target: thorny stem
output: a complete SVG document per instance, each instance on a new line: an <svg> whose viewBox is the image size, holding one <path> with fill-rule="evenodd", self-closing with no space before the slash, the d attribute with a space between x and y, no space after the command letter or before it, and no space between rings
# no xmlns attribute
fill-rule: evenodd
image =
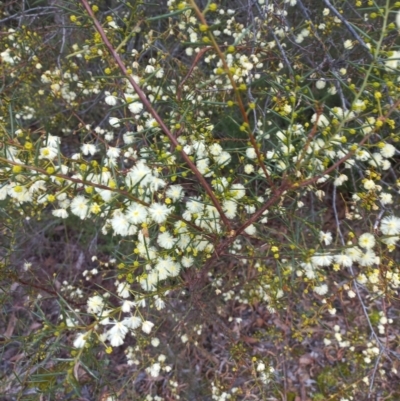
<svg viewBox="0 0 400 401"><path fill-rule="evenodd" d="M158 124L175 148L180 145L177 140L168 128L161 117L156 111L142 90L132 77L128 72L122 60L109 41L102 26L96 18L87 0L80 0L89 15L93 21L95 27L101 37L103 42L111 54L120 69L126 77L134 89L141 101ZM231 232L231 225L222 208L221 205L207 182L196 166L190 159L188 155L184 151L180 151L181 156L192 171L200 183L207 193L220 215L222 220L225 225L227 230Z"/></svg>

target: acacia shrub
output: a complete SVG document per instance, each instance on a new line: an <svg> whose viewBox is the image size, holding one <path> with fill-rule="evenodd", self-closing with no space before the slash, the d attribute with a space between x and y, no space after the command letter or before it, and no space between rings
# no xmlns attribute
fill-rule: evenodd
<svg viewBox="0 0 400 401"><path fill-rule="evenodd" d="M380 394L395 399L398 355L396 351L399 219L398 214L398 58L399 4L386 1L323 1L316 7L312 1L205 2L187 1L112 3L109 9L84 1L80 3L60 2L23 11L6 4L2 37L2 113L1 198L6 240L3 253L4 319L6 366L3 389L12 399L20 397L127 399L288 399L356 399ZM53 251L42 256L26 250L24 231L44 223ZM74 259L66 263L56 239L77 250Z"/></svg>

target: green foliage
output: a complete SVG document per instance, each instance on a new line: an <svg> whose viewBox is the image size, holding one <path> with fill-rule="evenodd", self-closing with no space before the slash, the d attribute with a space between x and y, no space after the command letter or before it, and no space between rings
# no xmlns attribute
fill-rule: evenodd
<svg viewBox="0 0 400 401"><path fill-rule="evenodd" d="M397 362L400 215L399 211L400 5L388 0L315 1L309 0L259 1L255 2L186 0L87 3L58 0L25 4L6 1L0 15L1 28L0 149L0 256L1 344L5 373L1 376L0 391L12 399L189 400L302 399L346 401L366 397L396 394Z"/></svg>

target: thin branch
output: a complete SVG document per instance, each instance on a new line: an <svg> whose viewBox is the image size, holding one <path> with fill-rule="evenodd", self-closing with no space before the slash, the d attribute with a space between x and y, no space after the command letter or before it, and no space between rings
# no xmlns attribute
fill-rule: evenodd
<svg viewBox="0 0 400 401"><path fill-rule="evenodd" d="M364 41L358 34L348 21L343 17L335 7L331 4L329 0L322 0L325 4L332 12L346 27L349 31L358 41L367 51L368 57L373 60L373 57L371 53L369 48Z"/></svg>
<svg viewBox="0 0 400 401"><path fill-rule="evenodd" d="M15 14L1 20L0 19L0 24L1 24L10 20L25 17L34 17L42 15L51 14L53 14L53 10L58 8L53 6L49 6L47 7L37 7L29 9L29 13L28 14L25 10L19 13L20 14ZM30 14L32 11L36 11L37 10L44 10L41 12ZM52 10L50 11L44 11L46 10Z"/></svg>
<svg viewBox="0 0 400 401"><path fill-rule="evenodd" d="M209 270L222 254L224 250L232 244L241 233L243 233L246 228L258 220L262 215L265 211L278 202L282 195L290 188L291 184L287 181L286 181L281 184L280 188L276 190L271 198L257 211L241 226L229 237L219 243L215 249L211 258L203 266L198 278L194 283L196 285L201 284L206 276Z"/></svg>

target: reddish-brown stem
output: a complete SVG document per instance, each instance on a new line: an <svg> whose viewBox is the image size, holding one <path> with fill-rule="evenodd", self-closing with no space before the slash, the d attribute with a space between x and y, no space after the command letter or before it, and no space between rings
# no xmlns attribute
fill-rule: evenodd
<svg viewBox="0 0 400 401"><path fill-rule="evenodd" d="M122 72L126 77L134 89L141 101L163 131L175 148L180 145L178 142L154 108L144 93L128 72L122 60L109 41L101 25L95 16L87 0L80 0L89 15L92 19L95 27L101 37L103 42L111 54L113 58ZM180 151L182 157L196 177L212 201L228 231L231 231L231 225L222 208L221 205L207 182L196 166L185 152Z"/></svg>
<svg viewBox="0 0 400 401"><path fill-rule="evenodd" d="M215 249L212 257L205 264L202 268L197 280L192 283L197 287L198 284L202 284L209 270L222 254L223 251L232 244L239 235L250 225L257 221L262 215L268 209L279 201L284 192L291 188L292 184L288 181L284 181L278 189L277 188L272 197L257 211L240 227L235 231L231 233L234 234L225 239L218 244Z"/></svg>
<svg viewBox="0 0 400 401"><path fill-rule="evenodd" d="M205 47L196 55L195 59L192 64L188 72L184 78L179 85L177 91L177 100L179 101L181 100L181 96L182 88L184 84L190 76L192 73L195 67L201 58L208 50L213 49L210 47Z"/></svg>

